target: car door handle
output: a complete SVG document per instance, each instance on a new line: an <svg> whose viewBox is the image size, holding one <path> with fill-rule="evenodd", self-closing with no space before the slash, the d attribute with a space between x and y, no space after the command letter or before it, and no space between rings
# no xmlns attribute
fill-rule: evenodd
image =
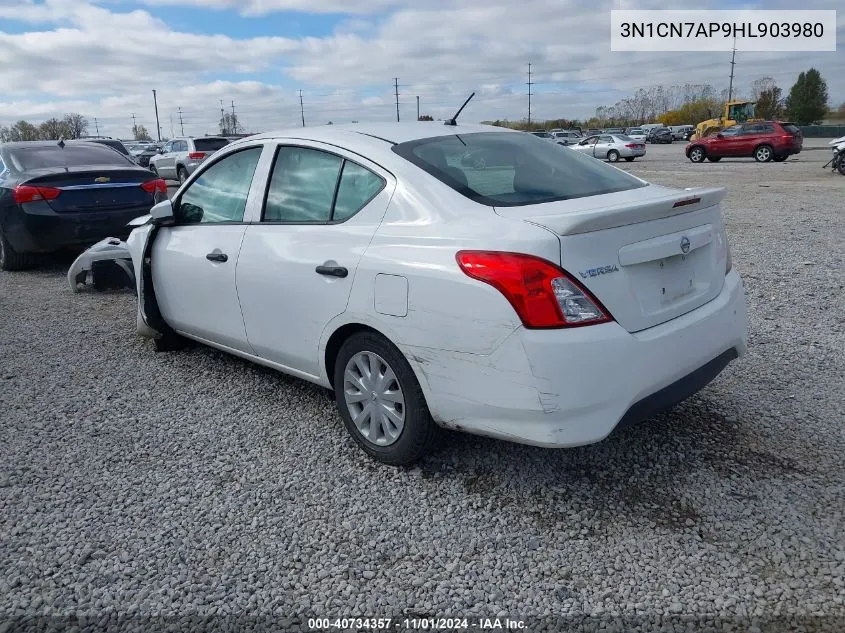
<svg viewBox="0 0 845 633"><path fill-rule="evenodd" d="M217 262L225 262L228 260L228 256L224 253L217 251L206 254L206 258L210 261Z"/></svg>
<svg viewBox="0 0 845 633"><path fill-rule="evenodd" d="M340 266L336 266L318 265L315 270L318 274L323 275L336 277L341 278L345 278L348 274L347 268Z"/></svg>

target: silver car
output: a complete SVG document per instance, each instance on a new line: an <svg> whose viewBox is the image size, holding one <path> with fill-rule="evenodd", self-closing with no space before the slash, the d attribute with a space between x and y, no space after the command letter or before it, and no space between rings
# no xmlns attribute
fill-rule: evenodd
<svg viewBox="0 0 845 633"><path fill-rule="evenodd" d="M201 163L215 152L227 145L230 141L223 137L203 137L199 138L187 137L178 137L167 141L159 153L149 159L149 169L164 179L177 180L183 184Z"/></svg>
<svg viewBox="0 0 845 633"><path fill-rule="evenodd" d="M646 146L644 142L637 141L623 134L603 134L588 137L573 145L568 146L569 149L588 154L596 158L605 159L611 162L617 162L621 157L630 162L635 158L645 156L646 152Z"/></svg>
<svg viewBox="0 0 845 633"><path fill-rule="evenodd" d="M576 143L580 141L582 137L576 132L572 131L559 131L557 132L553 132L552 135L556 143L563 145L571 145Z"/></svg>

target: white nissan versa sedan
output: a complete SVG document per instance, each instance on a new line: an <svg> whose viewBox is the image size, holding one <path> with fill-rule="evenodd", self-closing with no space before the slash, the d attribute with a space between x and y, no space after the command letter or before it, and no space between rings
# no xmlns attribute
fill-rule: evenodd
<svg viewBox="0 0 845 633"><path fill-rule="evenodd" d="M732 264L721 214L722 188L676 190L650 184L609 165L527 134L477 125L416 123L298 129L244 138L218 151L168 200L139 220L126 243L107 239L80 256L67 275L72 288L123 269L138 292L138 331L168 349L189 338L333 389L339 411L351 436L372 458L392 464L408 464L427 452L438 426L546 447L568 447L600 441L619 424L640 420L697 392L746 349L747 321L743 284Z"/></svg>

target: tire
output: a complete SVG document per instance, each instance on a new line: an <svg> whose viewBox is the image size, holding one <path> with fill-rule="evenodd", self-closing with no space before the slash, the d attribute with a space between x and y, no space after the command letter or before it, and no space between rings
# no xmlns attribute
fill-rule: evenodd
<svg viewBox="0 0 845 633"><path fill-rule="evenodd" d="M715 163L720 161L721 159L721 157L709 157L708 160Z"/></svg>
<svg viewBox="0 0 845 633"><path fill-rule="evenodd" d="M704 148L700 146L694 146L689 150L688 157L693 163L700 163L704 161L706 157L706 152Z"/></svg>
<svg viewBox="0 0 845 633"><path fill-rule="evenodd" d="M620 155L618 151L614 150L610 150L607 154L607 160L610 162L618 162Z"/></svg>
<svg viewBox="0 0 845 633"><path fill-rule="evenodd" d="M184 350L191 345L192 341L170 331L159 338L153 339L154 347L156 353L172 352Z"/></svg>
<svg viewBox="0 0 845 633"><path fill-rule="evenodd" d="M397 466L411 464L423 457L431 448L439 430L430 415L422 390L410 365L401 352L382 335L372 332L355 333L343 343L336 359L334 373L335 401L347 431L361 448L376 461ZM374 406L381 415L377 429L372 429L374 418L364 412ZM368 377L374 373L387 382L382 385ZM380 393L391 397L382 399ZM387 411L393 411L389 417Z"/></svg>
<svg viewBox="0 0 845 633"><path fill-rule="evenodd" d="M187 170L182 166L177 167L177 178L180 184L180 185L184 184L188 177L189 176Z"/></svg>
<svg viewBox="0 0 845 633"><path fill-rule="evenodd" d="M789 155L783 154L780 155L774 155L772 159L773 161L778 162L785 162Z"/></svg>
<svg viewBox="0 0 845 633"><path fill-rule="evenodd" d="M34 264L35 260L33 255L25 253L19 253L15 251L6 239L1 227L0 229L0 270L7 271L14 271L23 270L30 267Z"/></svg>
<svg viewBox="0 0 845 633"><path fill-rule="evenodd" d="M625 157L625 161L630 162L632 162L634 159L634 157Z"/></svg>
<svg viewBox="0 0 845 633"><path fill-rule="evenodd" d="M158 172L155 166L153 165L149 165L148 168L149 172L150 170L158 179L159 175Z"/></svg>
<svg viewBox="0 0 845 633"><path fill-rule="evenodd" d="M844 176L845 176L845 158L840 158L840 159L837 165L837 169L840 174Z"/></svg>
<svg viewBox="0 0 845 633"><path fill-rule="evenodd" d="M774 153L771 146L767 145L761 145L754 150L754 157L757 162L768 162L773 159Z"/></svg>

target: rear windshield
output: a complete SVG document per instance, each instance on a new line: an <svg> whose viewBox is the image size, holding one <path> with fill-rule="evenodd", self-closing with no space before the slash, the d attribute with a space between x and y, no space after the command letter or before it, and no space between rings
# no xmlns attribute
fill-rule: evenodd
<svg viewBox="0 0 845 633"><path fill-rule="evenodd" d="M515 133L484 132L422 139L395 145L393 151L471 200L490 206L520 206L610 193L644 187L646 183L591 157L556 144L543 141L531 135Z"/></svg>
<svg viewBox="0 0 845 633"><path fill-rule="evenodd" d="M800 135L801 133L800 129L796 125L789 123L783 123L782 126L784 130L790 134L795 135Z"/></svg>
<svg viewBox="0 0 845 633"><path fill-rule="evenodd" d="M195 139L194 144L197 151L216 151L229 144L229 140L222 138L204 138L202 139Z"/></svg>
<svg viewBox="0 0 845 633"><path fill-rule="evenodd" d="M9 154L11 159L18 171L26 171L34 169L80 165L114 165L125 166L131 162L121 154L108 147L95 144L73 144L67 143L63 149L57 145L51 145L19 148L10 150Z"/></svg>

